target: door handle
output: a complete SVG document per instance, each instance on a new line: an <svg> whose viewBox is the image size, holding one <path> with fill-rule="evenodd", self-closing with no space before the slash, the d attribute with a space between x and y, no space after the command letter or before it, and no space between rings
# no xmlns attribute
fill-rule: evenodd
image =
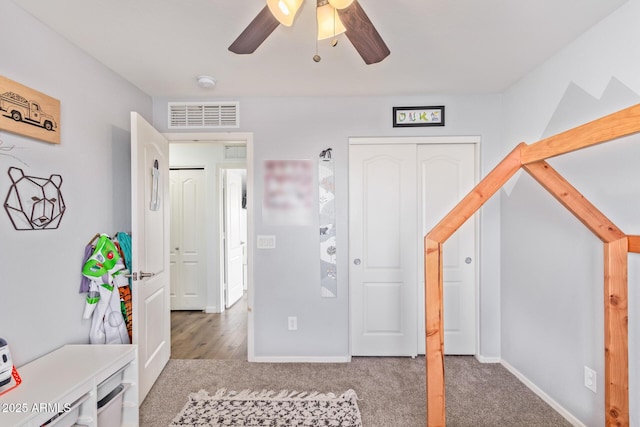
<svg viewBox="0 0 640 427"><path fill-rule="evenodd" d="M133 272L135 273L126 273L122 275L127 278L131 278L134 281L138 281L137 272Z"/></svg>
<svg viewBox="0 0 640 427"><path fill-rule="evenodd" d="M354 259L353 263L355 264L353 265L359 265L361 264L361 260L359 258L355 258L357 259Z"/></svg>
<svg viewBox="0 0 640 427"><path fill-rule="evenodd" d="M142 272L142 270L139 275L140 279L142 279L150 277L155 276L156 273L151 272L151 273Z"/></svg>

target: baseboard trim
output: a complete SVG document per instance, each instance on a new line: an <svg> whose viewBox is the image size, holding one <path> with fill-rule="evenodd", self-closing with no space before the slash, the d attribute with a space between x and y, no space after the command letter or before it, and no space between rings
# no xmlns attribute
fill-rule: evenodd
<svg viewBox="0 0 640 427"><path fill-rule="evenodd" d="M501 363L502 361L500 357L488 357L480 355L475 355L475 358L481 363L486 364L497 363Z"/></svg>
<svg viewBox="0 0 640 427"><path fill-rule="evenodd" d="M351 356L345 356L319 357L311 356L254 356L250 362L263 363L347 363L351 362Z"/></svg>
<svg viewBox="0 0 640 427"><path fill-rule="evenodd" d="M215 306L206 306L204 310L205 313L210 314L219 313L219 311L217 307Z"/></svg>
<svg viewBox="0 0 640 427"><path fill-rule="evenodd" d="M520 372L506 361L502 360L500 362L502 366L510 372L532 391L561 415L575 427L586 427L586 425L579 420L572 414L538 387Z"/></svg>

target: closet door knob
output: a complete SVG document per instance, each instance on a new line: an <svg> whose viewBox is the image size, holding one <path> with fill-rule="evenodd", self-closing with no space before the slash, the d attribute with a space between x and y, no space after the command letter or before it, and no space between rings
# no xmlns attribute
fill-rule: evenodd
<svg viewBox="0 0 640 427"><path fill-rule="evenodd" d="M361 264L361 260L359 258L355 258L357 259L354 259L353 263L355 264L353 265L359 265Z"/></svg>

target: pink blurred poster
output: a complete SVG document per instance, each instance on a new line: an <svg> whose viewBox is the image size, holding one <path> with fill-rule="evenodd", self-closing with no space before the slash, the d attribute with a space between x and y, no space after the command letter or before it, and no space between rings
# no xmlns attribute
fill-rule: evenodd
<svg viewBox="0 0 640 427"><path fill-rule="evenodd" d="M278 225L310 225L313 217L313 197L314 165L312 160L265 160L264 165L264 181L263 221L267 224Z"/></svg>

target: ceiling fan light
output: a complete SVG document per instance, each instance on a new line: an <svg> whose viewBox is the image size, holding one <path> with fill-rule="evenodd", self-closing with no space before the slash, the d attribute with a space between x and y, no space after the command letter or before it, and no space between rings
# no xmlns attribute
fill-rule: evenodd
<svg viewBox="0 0 640 427"><path fill-rule="evenodd" d="M317 8L317 27L318 29L317 40L323 40L345 32L346 30L334 8L330 4L326 4Z"/></svg>
<svg viewBox="0 0 640 427"><path fill-rule="evenodd" d="M291 26L297 13L303 2L303 0L267 0L266 2L268 6L270 11L277 20L283 25L287 26Z"/></svg>
<svg viewBox="0 0 640 427"><path fill-rule="evenodd" d="M352 4L354 0L328 0L330 5L334 8L337 9L343 9L347 7Z"/></svg>

